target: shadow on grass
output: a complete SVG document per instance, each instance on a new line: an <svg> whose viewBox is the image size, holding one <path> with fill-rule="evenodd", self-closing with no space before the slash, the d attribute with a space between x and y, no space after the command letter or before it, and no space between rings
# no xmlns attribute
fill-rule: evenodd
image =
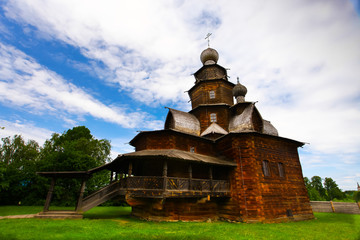
<svg viewBox="0 0 360 240"><path fill-rule="evenodd" d="M323 223L344 223L355 224L356 220L355 218L359 218L359 216L358 215L339 213L314 213L314 214L318 221L322 222Z"/></svg>
<svg viewBox="0 0 360 240"><path fill-rule="evenodd" d="M3 234L5 233L0 233L0 239L13 240L19 239L13 234L5 234L7 233Z"/></svg>
<svg viewBox="0 0 360 240"><path fill-rule="evenodd" d="M84 218L91 219L107 219L126 218L130 218L131 211L131 207L96 207L84 213Z"/></svg>

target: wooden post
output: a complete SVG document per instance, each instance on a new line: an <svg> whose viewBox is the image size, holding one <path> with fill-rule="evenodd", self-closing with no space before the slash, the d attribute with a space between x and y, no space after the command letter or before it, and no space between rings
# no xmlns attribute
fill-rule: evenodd
<svg viewBox="0 0 360 240"><path fill-rule="evenodd" d="M115 181L118 181L118 172L115 172Z"/></svg>
<svg viewBox="0 0 360 240"><path fill-rule="evenodd" d="M332 201L330 201L330 204L333 212L335 212L335 208Z"/></svg>
<svg viewBox="0 0 360 240"><path fill-rule="evenodd" d="M212 193L213 190L212 188L213 184L213 180L212 182L213 178L213 175L212 166L209 167L209 171L210 185L210 190Z"/></svg>
<svg viewBox="0 0 360 240"><path fill-rule="evenodd" d="M166 159L163 164L163 191L166 191L167 185L166 187L167 183L167 174L168 168Z"/></svg>
<svg viewBox="0 0 360 240"><path fill-rule="evenodd" d="M132 167L132 163L133 162L129 161L128 173L128 177L130 177L132 174L132 169L133 165Z"/></svg>
<svg viewBox="0 0 360 240"><path fill-rule="evenodd" d="M188 168L189 174L189 190L193 189L192 188L192 166L193 165L189 164L189 170Z"/></svg>
<svg viewBox="0 0 360 240"><path fill-rule="evenodd" d="M110 183L114 182L113 181L113 171L111 171L110 178Z"/></svg>
<svg viewBox="0 0 360 240"><path fill-rule="evenodd" d="M86 184L86 179L83 179L81 185L79 193L79 195L76 208L75 210L76 212L81 211L83 198L85 188Z"/></svg>
<svg viewBox="0 0 360 240"><path fill-rule="evenodd" d="M133 168L132 163L133 162L129 161L128 172L128 177L126 179L126 188L128 188L130 183L130 180L133 180L131 179L130 178L132 174L132 166Z"/></svg>
<svg viewBox="0 0 360 240"><path fill-rule="evenodd" d="M44 207L43 212L49 211L49 208L53 192L56 180L54 176L51 181L51 184L49 188L49 192L48 190L46 201Z"/></svg>

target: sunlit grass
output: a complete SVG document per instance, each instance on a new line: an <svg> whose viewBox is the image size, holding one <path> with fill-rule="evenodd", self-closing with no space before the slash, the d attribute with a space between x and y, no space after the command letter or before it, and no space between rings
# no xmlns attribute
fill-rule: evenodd
<svg viewBox="0 0 360 240"><path fill-rule="evenodd" d="M63 220L41 219L8 219L0 220L0 239L124 239L128 240L133 239L324 239L328 240L335 239L360 239L360 215L341 214L331 213L315 213L316 219L307 221L286 223L270 224L251 224L219 222L208 223L202 222L198 223L188 222L148 222L135 219L130 217L130 207L97 207L85 213L83 220ZM0 215L19 214L26 214L35 213L41 211L43 207L0 207Z"/></svg>

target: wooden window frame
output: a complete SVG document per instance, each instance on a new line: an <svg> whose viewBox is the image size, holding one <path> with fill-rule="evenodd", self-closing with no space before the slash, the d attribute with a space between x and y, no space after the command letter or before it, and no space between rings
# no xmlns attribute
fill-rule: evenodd
<svg viewBox="0 0 360 240"><path fill-rule="evenodd" d="M191 153L195 153L195 147L193 146L191 146L189 150Z"/></svg>
<svg viewBox="0 0 360 240"><path fill-rule="evenodd" d="M212 91L209 91L209 98L211 99L215 99L216 97L215 91L214 90L210 90Z"/></svg>
<svg viewBox="0 0 360 240"><path fill-rule="evenodd" d="M285 173L284 164L282 162L278 162L278 167L279 177L284 178L285 177Z"/></svg>
<svg viewBox="0 0 360 240"><path fill-rule="evenodd" d="M215 113L211 113L210 116L210 122L215 122L216 124L217 120L217 114Z"/></svg>
<svg viewBox="0 0 360 240"><path fill-rule="evenodd" d="M264 176L264 177L268 177L272 176L270 174L270 164L268 160L263 160L262 163L262 169Z"/></svg>

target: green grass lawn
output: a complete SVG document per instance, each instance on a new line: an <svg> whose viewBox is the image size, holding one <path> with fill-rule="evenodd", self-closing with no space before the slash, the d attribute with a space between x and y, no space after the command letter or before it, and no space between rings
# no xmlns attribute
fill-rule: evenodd
<svg viewBox="0 0 360 240"><path fill-rule="evenodd" d="M0 239L115 239L222 239L307 239L319 239L323 240L338 239L360 239L360 215L356 215L332 213L315 213L316 219L308 221L272 224L251 224L219 222L210 223L178 222L148 222L134 219L129 216L131 211L129 207L97 207L85 213L83 220L63 220L41 219L6 219L0 220ZM0 216L16 214L27 214L36 213L40 211L43 207L13 207L9 206L3 207L0 206Z"/></svg>

